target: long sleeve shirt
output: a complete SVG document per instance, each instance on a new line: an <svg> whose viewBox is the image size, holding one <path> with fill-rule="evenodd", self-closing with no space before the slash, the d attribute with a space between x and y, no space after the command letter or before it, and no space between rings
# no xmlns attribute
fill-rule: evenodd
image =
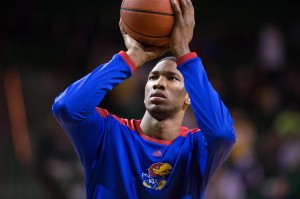
<svg viewBox="0 0 300 199"><path fill-rule="evenodd" d="M142 132L140 125L141 121L133 119L124 119L110 113L105 109L97 107L107 93L134 73L135 68L128 55L124 52L114 55L109 62L101 65L84 77L72 84L56 98L52 108L54 115L58 122L67 133L83 166L86 179L86 194L88 199L202 199L209 181L217 169L227 158L235 141L235 132L233 126L233 122L228 110L210 83L200 58L194 53L187 54L178 61L178 69L183 75L185 88L191 100L191 105L199 128L191 129L182 126L177 138L171 141L161 140L149 137Z"/></svg>

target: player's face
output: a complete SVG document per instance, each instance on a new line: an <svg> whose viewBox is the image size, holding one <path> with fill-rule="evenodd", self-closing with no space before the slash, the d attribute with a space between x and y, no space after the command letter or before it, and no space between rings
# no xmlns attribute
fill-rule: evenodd
<svg viewBox="0 0 300 199"><path fill-rule="evenodd" d="M167 117L177 113L178 112L185 109L184 107L186 107L185 102L188 97L188 95L184 87L184 80L182 75L178 69L176 63L171 60L165 60L158 63L149 74L147 83L145 89L145 104L146 108L149 113L162 113Z"/></svg>

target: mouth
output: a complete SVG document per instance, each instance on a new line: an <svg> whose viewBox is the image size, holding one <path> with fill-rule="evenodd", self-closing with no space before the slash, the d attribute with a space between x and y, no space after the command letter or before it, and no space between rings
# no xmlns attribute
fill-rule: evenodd
<svg viewBox="0 0 300 199"><path fill-rule="evenodd" d="M150 98L156 97L159 98L167 98L166 94L164 92L160 91L157 91L153 92L150 96Z"/></svg>
<svg viewBox="0 0 300 199"><path fill-rule="evenodd" d="M150 99L150 103L158 105L156 104L160 104L163 103L166 99L167 97L165 93L160 91L157 91L153 92L150 96L149 101Z"/></svg>

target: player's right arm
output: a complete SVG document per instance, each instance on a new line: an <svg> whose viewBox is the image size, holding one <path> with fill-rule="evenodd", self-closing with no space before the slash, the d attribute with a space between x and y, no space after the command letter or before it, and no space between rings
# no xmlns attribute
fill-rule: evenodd
<svg viewBox="0 0 300 199"><path fill-rule="evenodd" d="M89 74L77 81L73 83L56 98L52 108L53 113L56 119L68 135L82 163L86 168L90 167L91 162L96 155L98 149L101 142L105 140L103 136L107 130L105 127L107 122L107 119L96 111L96 108L100 103L108 91L112 90L115 86L119 84L125 79L130 77L135 69L134 63L130 59L128 55L123 50L118 54L114 55L111 61L105 64L99 66Z"/></svg>

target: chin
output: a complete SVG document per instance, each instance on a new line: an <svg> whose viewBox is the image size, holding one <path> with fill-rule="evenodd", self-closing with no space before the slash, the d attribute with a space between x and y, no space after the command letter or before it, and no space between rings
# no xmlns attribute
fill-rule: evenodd
<svg viewBox="0 0 300 199"><path fill-rule="evenodd" d="M162 113L166 112L166 109L161 106L157 105L150 105L152 106L148 106L147 109L149 113L153 113L151 112L156 113Z"/></svg>
<svg viewBox="0 0 300 199"><path fill-rule="evenodd" d="M147 110L150 115L154 118L158 120L161 120L166 118L169 117L169 116L172 111L167 108L163 106L157 105L151 105L147 107Z"/></svg>

